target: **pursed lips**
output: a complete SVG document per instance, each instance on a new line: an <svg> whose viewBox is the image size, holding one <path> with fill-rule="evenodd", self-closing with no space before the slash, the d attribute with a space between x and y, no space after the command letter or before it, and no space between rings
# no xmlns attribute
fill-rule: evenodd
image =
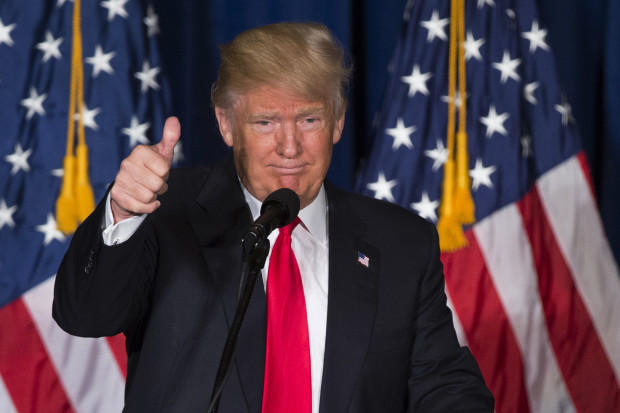
<svg viewBox="0 0 620 413"><path fill-rule="evenodd" d="M307 164L302 164L298 165L270 165L278 174L285 175L292 175L301 173L305 168Z"/></svg>

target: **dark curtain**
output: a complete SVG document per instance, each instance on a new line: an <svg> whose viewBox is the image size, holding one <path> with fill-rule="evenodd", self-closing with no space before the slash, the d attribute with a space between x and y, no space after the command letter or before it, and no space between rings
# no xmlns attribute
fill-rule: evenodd
<svg viewBox="0 0 620 413"><path fill-rule="evenodd" d="M346 125L342 140L334 149L334 156L328 176L331 181L344 188L353 189L356 172L368 150L373 134L373 119L380 106L388 72L389 61L401 29L402 16L407 7L407 0L376 1L354 0L348 2L329 0L265 0L253 2L236 0L154 0L155 7L160 19L162 54L173 97L172 108L182 123L185 160L188 164L210 162L220 159L227 150L219 136L210 104L210 87L218 67L218 45L229 41L240 31L259 25L282 21L318 21L328 26L339 39L349 54L354 67ZM620 215L617 211L620 199L620 174L614 170L620 159L620 26L616 23L620 17L620 2L613 0L538 0L540 21L548 30L548 40L555 54L560 79L573 109L588 157L603 221L617 261L620 261Z"/></svg>

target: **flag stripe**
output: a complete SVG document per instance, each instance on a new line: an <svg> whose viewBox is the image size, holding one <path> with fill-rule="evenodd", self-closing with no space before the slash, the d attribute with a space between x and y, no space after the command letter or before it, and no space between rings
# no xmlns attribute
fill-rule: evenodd
<svg viewBox="0 0 620 413"><path fill-rule="evenodd" d="M60 329L50 316L52 307L54 276L24 294L24 301L30 311L39 333L64 384L68 395L77 412L120 412L123 407L124 378L105 339L82 338L71 336Z"/></svg>
<svg viewBox="0 0 620 413"><path fill-rule="evenodd" d="M569 269L564 259L542 206L538 191L534 187L518 204L533 253L538 277L538 286L543 305L551 342L567 387L577 410L581 412L612 412L612 406L619 401L620 394L612 369L599 340L586 308L575 286Z"/></svg>
<svg viewBox="0 0 620 413"><path fill-rule="evenodd" d="M0 412L7 413L18 413L9 394L3 379L0 375Z"/></svg>
<svg viewBox="0 0 620 413"><path fill-rule="evenodd" d="M0 373L17 411L22 412L34 413L41 412L68 413L73 411L71 404L59 377L38 334L37 329L22 299L18 299L0 309L0 324L3 332L0 336Z"/></svg>
<svg viewBox="0 0 620 413"><path fill-rule="evenodd" d="M454 307L458 313L471 350L477 361L488 385L496 400L496 411L501 412L514 412L525 413L530 411L525 385L524 368L518 346L513 332L482 256L477 242L472 231L466 231L469 247L447 254L442 254L446 280L446 287L450 293Z"/></svg>
<svg viewBox="0 0 620 413"><path fill-rule="evenodd" d="M596 202L595 188L594 185L590 169L588 165L587 159L584 151L581 151L577 156L580 166L582 170L590 191L591 196L594 202ZM598 212L598 207L597 210Z"/></svg>
<svg viewBox="0 0 620 413"><path fill-rule="evenodd" d="M537 186L550 223L561 251L574 277L574 281L591 316L594 325L614 369L616 380L620 382L620 275L604 233L600 217L585 174L580 162L584 155L580 155L578 159L573 158L557 167L541 178Z"/></svg>
<svg viewBox="0 0 620 413"><path fill-rule="evenodd" d="M533 261L532 254L523 226L519 211L513 203L499 210L486 219L475 225L474 231L496 289L505 309L520 348L525 368L525 380L532 412L573 412L574 407L563 381L548 335L538 287L537 276Z"/></svg>
<svg viewBox="0 0 620 413"><path fill-rule="evenodd" d="M124 378L126 378L127 370L127 356L125 346L125 337L122 333L112 337L107 337L106 339L112 353L115 359Z"/></svg>
<svg viewBox="0 0 620 413"><path fill-rule="evenodd" d="M452 313L453 324L454 326L458 341L461 346L468 346L466 335L461 323L459 319L457 311L455 309L448 291L446 288L447 305L450 309Z"/></svg>

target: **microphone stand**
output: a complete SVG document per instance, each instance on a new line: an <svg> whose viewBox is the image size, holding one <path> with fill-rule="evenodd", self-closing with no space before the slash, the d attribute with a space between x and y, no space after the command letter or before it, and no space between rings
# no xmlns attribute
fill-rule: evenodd
<svg viewBox="0 0 620 413"><path fill-rule="evenodd" d="M237 339L241 325L246 313L256 281L264 264L269 251L270 243L266 236L257 238L255 243L247 242L245 238L242 242L242 266L237 305L234 317L229 330L217 372L211 396L211 401L208 409L208 413L217 413L219 406L219 402L222 391L230 366L235 349Z"/></svg>

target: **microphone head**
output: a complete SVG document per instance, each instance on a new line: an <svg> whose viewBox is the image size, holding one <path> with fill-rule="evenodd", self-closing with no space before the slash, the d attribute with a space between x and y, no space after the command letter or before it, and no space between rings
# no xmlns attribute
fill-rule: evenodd
<svg viewBox="0 0 620 413"><path fill-rule="evenodd" d="M276 227L282 227L287 225L293 221L297 217L300 207L300 201L298 195L292 190L288 188L282 188L273 192L266 198L261 207L261 214L265 213L268 207L276 206L281 208L282 212L279 216L280 220L276 223Z"/></svg>

